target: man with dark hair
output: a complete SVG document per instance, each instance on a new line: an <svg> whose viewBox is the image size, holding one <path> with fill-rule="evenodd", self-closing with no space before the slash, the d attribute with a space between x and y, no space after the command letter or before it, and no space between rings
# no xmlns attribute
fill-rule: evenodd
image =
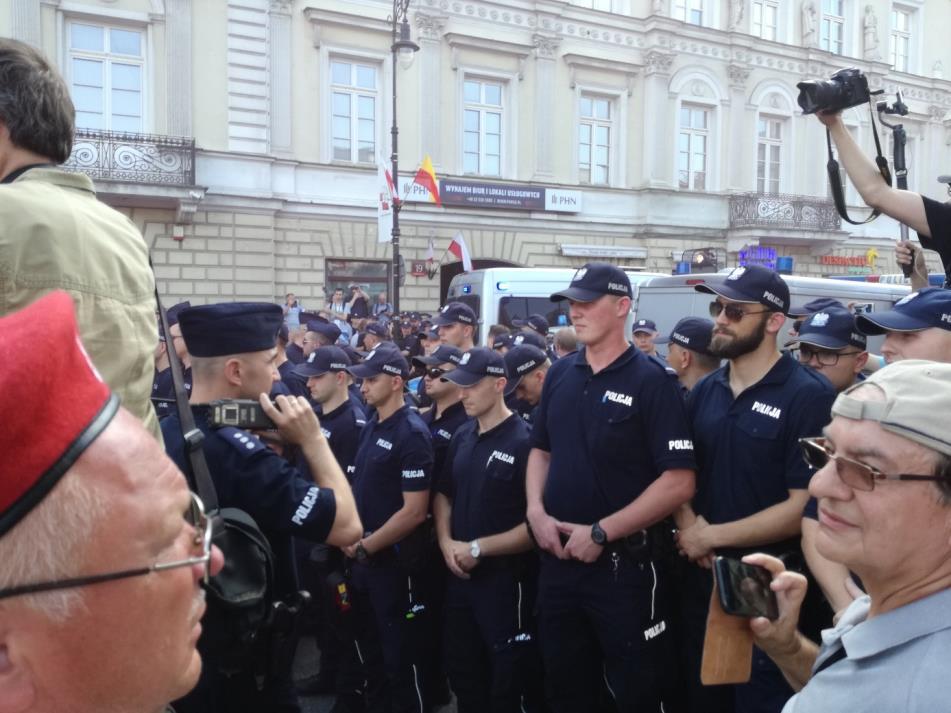
<svg viewBox="0 0 951 713"><path fill-rule="evenodd" d="M710 562L714 554L736 557L760 549L778 554L799 553L800 525L810 473L799 454L798 438L816 435L826 423L834 392L827 380L779 352L776 341L790 306L789 288L778 273L759 266L738 267L725 277L712 278L694 289L715 296L709 310L716 321L708 351L729 363L695 385L687 399L688 414L692 421L699 466L696 497L677 514L679 548L694 564L685 575L684 631L688 640L683 648L688 660L690 710L697 712L778 713L792 692L762 652L754 652L751 682L731 687L702 687L699 680L702 643L712 587Z"/></svg>
<svg viewBox="0 0 951 713"><path fill-rule="evenodd" d="M53 66L38 51L21 42L0 37L0 314L16 311L50 290L65 289L74 300L81 339L102 377L120 395L123 405L158 438L162 437L150 397L154 375L153 356L157 337L155 317L154 280L148 261L148 249L139 231L129 219L97 200L91 180L83 174L66 172L56 167L69 158L73 139L74 109L66 85Z"/></svg>

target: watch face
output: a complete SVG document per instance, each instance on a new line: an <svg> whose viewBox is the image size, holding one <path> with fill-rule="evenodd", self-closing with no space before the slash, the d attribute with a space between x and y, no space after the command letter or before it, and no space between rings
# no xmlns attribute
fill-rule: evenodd
<svg viewBox="0 0 951 713"><path fill-rule="evenodd" d="M595 524L592 528L592 541L596 544L601 545L605 543L606 539L606 534L603 530L599 525Z"/></svg>

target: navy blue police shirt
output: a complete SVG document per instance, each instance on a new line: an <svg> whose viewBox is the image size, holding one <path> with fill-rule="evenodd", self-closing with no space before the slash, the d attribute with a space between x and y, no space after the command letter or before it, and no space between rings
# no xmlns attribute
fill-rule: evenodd
<svg viewBox="0 0 951 713"><path fill-rule="evenodd" d="M176 398L171 368L167 367L164 371L154 373L151 397L159 420L163 419L176 410L175 402ZM186 397L190 396L192 385L192 377L191 368L187 367L183 373L183 381Z"/></svg>
<svg viewBox="0 0 951 713"><path fill-rule="evenodd" d="M355 407L352 401L348 400L330 412L320 415L320 424L322 432L327 439L333 454L348 480L352 480L355 469L355 460L361 432L367 422L366 416L362 409Z"/></svg>
<svg viewBox="0 0 951 713"><path fill-rule="evenodd" d="M433 451L429 429L409 406L404 405L380 424L377 414L368 421L361 434L354 466L353 491L360 517L367 534L380 528L392 515L403 507L403 492L428 491L432 472Z"/></svg>
<svg viewBox="0 0 951 713"><path fill-rule="evenodd" d="M459 428L468 421L468 417L461 402L456 402L447 408L435 418L436 406L421 414L420 418L428 427L431 434L434 456L433 477L434 481L441 476L446 456L452 437Z"/></svg>
<svg viewBox="0 0 951 713"><path fill-rule="evenodd" d="M734 398L729 382L729 364L703 378L688 394L687 408L693 427L699 469L693 509L711 524L731 522L747 517L786 500L790 490L807 488L812 472L804 460L798 442L799 438L819 435L828 423L835 392L826 378L785 354L761 380Z"/></svg>
<svg viewBox="0 0 951 713"><path fill-rule="evenodd" d="M281 381L289 392L296 396L302 396L309 400L311 399L310 391L307 386L307 378L292 372L296 365L293 361L287 360L277 367Z"/></svg>
<svg viewBox="0 0 951 713"><path fill-rule="evenodd" d="M306 361L306 356L304 355L302 347L292 342L285 347L285 354L290 362L295 365Z"/></svg>
<svg viewBox="0 0 951 713"><path fill-rule="evenodd" d="M477 420L473 419L460 427L451 441L444 467L435 488L451 500L451 535L454 540L467 541L508 531L524 522L526 509L525 472L530 443L530 428L517 414L513 414L489 431L480 434Z"/></svg>
<svg viewBox="0 0 951 713"><path fill-rule="evenodd" d="M545 380L531 435L531 446L551 454L543 501L546 512L561 521L585 524L593 523L621 509L633 501L666 470L695 468L692 438L677 382L666 374L664 368L631 346L611 364L595 374L587 362L585 349L561 358L551 366Z"/></svg>
<svg viewBox="0 0 951 713"><path fill-rule="evenodd" d="M336 512L335 496L332 490L319 487L249 432L233 427L214 428L209 425L207 407L192 406L195 422L205 437L203 449L220 507L234 507L244 510L253 518L269 542L275 556L275 584L280 595L296 591L297 583L292 537L299 537L315 542L324 542L332 529ZM178 413L173 413L161 423L166 449L169 456L184 473L191 474L191 465L185 449Z"/></svg>

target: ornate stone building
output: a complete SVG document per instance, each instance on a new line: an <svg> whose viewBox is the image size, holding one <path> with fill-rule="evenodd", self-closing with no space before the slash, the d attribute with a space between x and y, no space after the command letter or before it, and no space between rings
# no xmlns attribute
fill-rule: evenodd
<svg viewBox="0 0 951 713"><path fill-rule="evenodd" d="M943 78L951 57L944 30L951 24L951 5L911 0L668 0L412 0L408 13L413 39L420 47L410 67L395 66L404 206L401 217L406 274L400 292L403 309L432 309L439 299L440 280L421 269L431 242L438 262L455 233L462 232L475 259L531 266L575 266L594 256L653 271L670 272L687 250L712 249L726 264L791 256L796 273L894 272L889 247L899 228L887 218L857 228L840 223L828 197L824 132L816 119L800 115L796 82L827 77L843 67L859 66L889 102L900 88L911 111L907 117L909 185L937 199L945 192L935 176L951 172L951 83ZM0 0L0 35L20 38L42 48L61 68L76 101L80 131L70 165L95 177L102 199L130 214L150 241L161 288L170 300L277 299L291 290L312 306L324 301L324 289L354 281L380 291L391 276L390 244L377 242L377 156L389 157L393 83L391 3L384 0ZM444 193L441 207L405 186L424 155L431 156ZM859 141L873 153L869 111L858 106L846 118ZM880 265L862 267L862 259L878 251ZM847 197L861 215L860 201L850 188Z"/></svg>

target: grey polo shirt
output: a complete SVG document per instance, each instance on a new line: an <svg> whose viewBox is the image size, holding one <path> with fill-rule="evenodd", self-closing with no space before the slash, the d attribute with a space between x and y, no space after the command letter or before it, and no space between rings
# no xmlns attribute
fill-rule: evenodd
<svg viewBox="0 0 951 713"><path fill-rule="evenodd" d="M851 713L933 713L951 709L951 677L948 663L951 658L951 588L867 620L870 604L868 595L858 599L847 608L836 627L822 632L823 643L814 670L843 646L847 656L812 677L806 686L785 705L783 713L824 713L844 711Z"/></svg>

